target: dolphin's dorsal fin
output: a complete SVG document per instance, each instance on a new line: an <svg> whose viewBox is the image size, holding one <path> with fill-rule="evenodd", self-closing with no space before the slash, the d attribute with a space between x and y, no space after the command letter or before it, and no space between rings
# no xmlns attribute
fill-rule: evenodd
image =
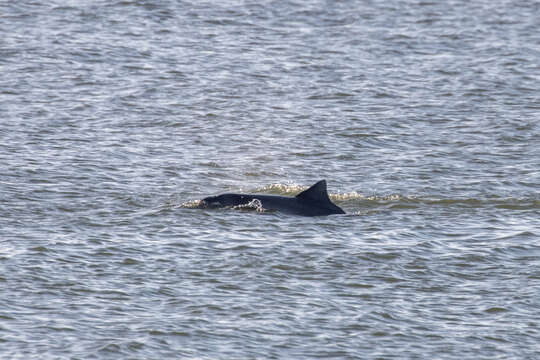
<svg viewBox="0 0 540 360"><path fill-rule="evenodd" d="M327 186L325 180L321 180L310 187L306 190L296 195L296 198L304 200L308 200L325 203L331 203L327 191Z"/></svg>

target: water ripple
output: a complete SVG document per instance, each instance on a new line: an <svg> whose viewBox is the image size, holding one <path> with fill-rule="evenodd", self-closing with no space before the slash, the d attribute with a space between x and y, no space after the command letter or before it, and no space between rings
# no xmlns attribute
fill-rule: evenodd
<svg viewBox="0 0 540 360"><path fill-rule="evenodd" d="M0 170L0 353L3 358L295 358L538 358L539 328L539 200L538 71L537 30L540 26L536 2L333 2L210 2L196 3L149 1L71 2L11 2L0 5L1 125ZM331 199L348 212L343 216L300 218L273 212L198 209L199 198L230 191L293 196L323 177L328 180Z"/></svg>

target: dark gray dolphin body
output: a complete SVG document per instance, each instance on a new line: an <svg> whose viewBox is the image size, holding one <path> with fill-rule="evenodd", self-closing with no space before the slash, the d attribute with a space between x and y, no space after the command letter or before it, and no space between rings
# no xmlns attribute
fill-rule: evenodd
<svg viewBox="0 0 540 360"><path fill-rule="evenodd" d="M288 214L307 216L319 216L335 214L346 214L341 208L332 203L328 196L326 184L326 180L321 180L306 190L293 197L289 197L272 195L246 194L237 194L229 193L205 198L201 202L201 207L232 207L236 206L247 205L255 201L259 201L262 209L270 211L279 211Z"/></svg>

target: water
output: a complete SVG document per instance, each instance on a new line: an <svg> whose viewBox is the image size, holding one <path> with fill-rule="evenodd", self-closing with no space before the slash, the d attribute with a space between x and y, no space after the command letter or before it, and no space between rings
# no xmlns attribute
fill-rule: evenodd
<svg viewBox="0 0 540 360"><path fill-rule="evenodd" d="M389 359L416 358L535 359L540 357L540 172L540 97L540 3L533 1L252 1L98 1L0 2L0 357L8 359L106 359L110 358L263 359ZM227 191L293 195L325 177L332 200L349 214L310 218L235 210L202 210L193 205L203 197Z"/></svg>

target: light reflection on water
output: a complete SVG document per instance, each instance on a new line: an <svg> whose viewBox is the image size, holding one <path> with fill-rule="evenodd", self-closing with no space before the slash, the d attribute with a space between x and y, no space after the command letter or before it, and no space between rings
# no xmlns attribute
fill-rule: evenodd
<svg viewBox="0 0 540 360"><path fill-rule="evenodd" d="M477 2L448 3L382 2L227 3L113 2L102 4L11 3L0 6L1 54L0 191L0 354L6 358L305 358L538 358L539 225L538 164L539 152L536 29L540 27L535 3ZM331 199L348 214L310 218L290 216L276 212L197 208L201 198L223 192L241 192L293 196L320 179L327 179Z"/></svg>

